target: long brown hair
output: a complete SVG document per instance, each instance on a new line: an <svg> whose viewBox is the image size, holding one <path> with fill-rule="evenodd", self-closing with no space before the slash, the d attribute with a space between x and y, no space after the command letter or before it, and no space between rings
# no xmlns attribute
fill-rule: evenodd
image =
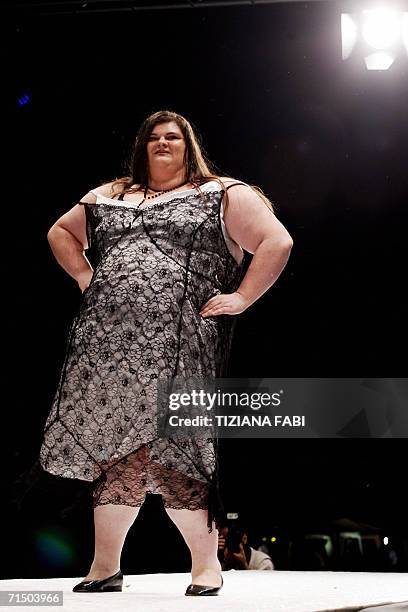
<svg viewBox="0 0 408 612"><path fill-rule="evenodd" d="M176 112L166 110L153 113L144 120L138 131L127 167L128 174L113 180L110 193L116 195L128 192L133 185L138 185L138 189L144 189L148 184L148 170L147 143L150 135L155 126L165 122L174 121L180 129L184 137L186 144L184 158L186 181L194 185L202 196L200 185L210 180L217 180L225 190L225 186L219 177L220 173L214 164L207 158L198 132L186 118ZM260 188L253 185L249 185L261 198L268 207L273 211L273 205ZM226 205L228 205L228 192L226 191Z"/></svg>

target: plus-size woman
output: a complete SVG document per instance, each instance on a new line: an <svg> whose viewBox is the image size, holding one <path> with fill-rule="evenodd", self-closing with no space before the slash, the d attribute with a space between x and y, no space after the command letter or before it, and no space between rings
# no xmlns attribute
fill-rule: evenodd
<svg viewBox="0 0 408 612"><path fill-rule="evenodd" d="M192 554L192 584L187 588L186 595L216 595L222 585L221 568L217 557L218 531L221 510L218 492L217 437L179 440L157 435L157 380L196 376L218 377L225 375L235 318L257 300L275 282L287 262L292 244L291 237L276 217L270 203L260 190L235 179L212 174L190 123L179 114L163 110L148 117L138 131L127 176L90 190L74 207L56 221L47 235L57 262L77 281L82 293L79 311L72 323L59 384L45 427L40 456L41 465L50 474L93 482L95 557L86 578L73 589L77 591L121 590L123 578L120 568L120 557L125 538L148 492L162 495L165 510L178 527ZM247 271L243 275L243 249L254 255ZM84 253L88 248L93 267Z"/></svg>

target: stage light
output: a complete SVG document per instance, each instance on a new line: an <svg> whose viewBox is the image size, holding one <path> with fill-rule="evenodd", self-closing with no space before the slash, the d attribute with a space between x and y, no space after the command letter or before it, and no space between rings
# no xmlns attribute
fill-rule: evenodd
<svg viewBox="0 0 408 612"><path fill-rule="evenodd" d="M358 45L363 54L365 66L369 70L388 70L394 62L401 47L404 46L408 54L408 14L393 9L381 7L369 10L364 10L358 14L351 14L345 13L341 15L342 60L347 60Z"/></svg>
<svg viewBox="0 0 408 612"><path fill-rule="evenodd" d="M380 52L378 53L374 53L369 55L364 58L365 63L368 70L387 70L391 66L395 59L395 56L385 52Z"/></svg>
<svg viewBox="0 0 408 612"><path fill-rule="evenodd" d="M226 518L229 520L238 520L238 513L227 513Z"/></svg>
<svg viewBox="0 0 408 612"><path fill-rule="evenodd" d="M383 539L383 543L385 546L388 545L389 541L388 537L385 536Z"/></svg>
<svg viewBox="0 0 408 612"><path fill-rule="evenodd" d="M356 43L357 39L357 23L353 19L351 15L347 14L341 14L341 23L342 45L342 54L343 60L349 57Z"/></svg>
<svg viewBox="0 0 408 612"><path fill-rule="evenodd" d="M402 19L402 41L404 46L407 53L408 55L408 13L404 13Z"/></svg>
<svg viewBox="0 0 408 612"><path fill-rule="evenodd" d="M368 44L375 49L382 50L387 49L396 44L400 36L401 24L401 20L399 16L396 12L384 9L376 9L378 10L363 11L362 36Z"/></svg>

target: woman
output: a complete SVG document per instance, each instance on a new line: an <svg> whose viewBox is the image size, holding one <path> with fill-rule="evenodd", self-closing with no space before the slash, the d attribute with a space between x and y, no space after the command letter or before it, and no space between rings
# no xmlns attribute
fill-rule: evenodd
<svg viewBox="0 0 408 612"><path fill-rule="evenodd" d="M138 132L127 176L91 190L50 228L47 239L58 262L77 282L83 294L79 311L71 326L65 362L51 411L46 422L40 456L41 467L52 474L94 482L95 556L87 577L73 589L77 591L122 590L123 577L120 570L120 556L126 535L137 515L146 493L161 493L165 509L180 531L192 554L192 581L185 595L216 595L222 585L221 569L217 556L217 531L221 510L217 486L217 437L180 439L160 438L157 431L157 380L171 381L180 375L183 379L196 376L216 377L225 375L235 316L248 308L275 282L287 262L293 240L274 214L270 203L261 191L237 180L212 174L190 123L179 114L163 110L148 117ZM243 279L243 249L254 255ZM89 248L93 252L94 270L83 251Z"/></svg>

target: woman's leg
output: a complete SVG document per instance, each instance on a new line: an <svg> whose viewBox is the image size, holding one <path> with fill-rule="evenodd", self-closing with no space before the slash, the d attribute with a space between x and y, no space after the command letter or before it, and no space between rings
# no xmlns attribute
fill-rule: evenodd
<svg viewBox="0 0 408 612"><path fill-rule="evenodd" d="M116 573L120 568L120 559L123 546L126 536L130 528L138 514L140 507L135 507L122 505L108 504L94 507L95 547L94 559L88 574L83 580L98 580L106 578Z"/></svg>
<svg viewBox="0 0 408 612"><path fill-rule="evenodd" d="M217 587L221 585L221 577L220 579L221 566L217 556L218 546L218 531L213 522L213 531L208 534L207 519L208 514L206 509L193 510L165 508L168 515L178 528L191 552L192 564L192 569L191 571L193 584L198 584Z"/></svg>
<svg viewBox="0 0 408 612"><path fill-rule="evenodd" d="M121 553L126 536L138 513L145 500L145 492L148 475L146 471L146 447L142 447L111 466L106 472L106 480L93 491L94 524L95 528L95 550L94 559L86 580L106 578L114 574L119 570Z"/></svg>

